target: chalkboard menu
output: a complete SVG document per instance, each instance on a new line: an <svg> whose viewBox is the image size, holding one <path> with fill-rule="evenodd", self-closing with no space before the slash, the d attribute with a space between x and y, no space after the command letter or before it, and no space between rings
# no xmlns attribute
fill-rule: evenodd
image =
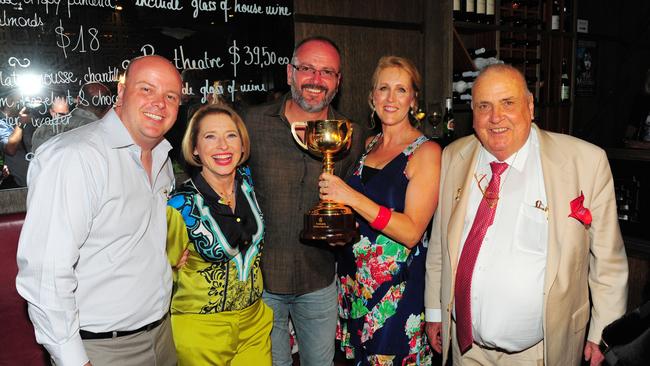
<svg viewBox="0 0 650 366"><path fill-rule="evenodd" d="M28 114L27 134L42 125L56 124L57 118L47 113L55 100L65 98L72 110L82 84L100 81L113 91L113 96L104 96L114 101L117 83L131 59L138 56L156 54L168 58L181 73L183 80L183 105L176 128L183 128L191 107L205 103L214 98L221 98L237 107L262 101L274 90L286 87L286 66L290 61L294 41L293 28L293 2L289 0L63 0L0 0L0 108L15 107ZM6 112L3 119L11 126L20 117L8 117ZM30 144L27 135L24 143Z"/></svg>

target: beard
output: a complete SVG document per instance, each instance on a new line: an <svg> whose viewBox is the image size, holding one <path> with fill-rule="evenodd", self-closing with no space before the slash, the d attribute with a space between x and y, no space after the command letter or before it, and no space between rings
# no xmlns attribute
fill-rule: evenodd
<svg viewBox="0 0 650 366"><path fill-rule="evenodd" d="M323 85L313 84L304 84L300 89L296 87L296 83L295 79L292 79L291 88L291 92L293 101L299 105L304 111L311 113L319 112L326 108L331 102L336 95L337 89L330 91L327 87ZM315 104L309 102L303 95L303 90L307 88L312 89L317 89L321 90L325 92L325 96L322 101Z"/></svg>

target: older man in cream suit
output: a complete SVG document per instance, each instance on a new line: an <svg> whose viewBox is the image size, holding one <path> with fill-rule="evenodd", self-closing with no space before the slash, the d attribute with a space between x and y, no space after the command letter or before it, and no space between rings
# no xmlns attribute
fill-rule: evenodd
<svg viewBox="0 0 650 366"><path fill-rule="evenodd" d="M602 149L573 137L544 131L532 123L534 104L522 73L510 66L501 64L488 67L478 77L473 88L473 125L476 134L459 140L443 151L439 202L435 216L427 260L426 288L427 332L432 346L446 357L450 346L454 365L541 365L564 366L579 365L582 356L594 366L602 362L603 356L598 347L603 328L625 312L627 295L627 260L618 224L612 176L606 156Z"/></svg>

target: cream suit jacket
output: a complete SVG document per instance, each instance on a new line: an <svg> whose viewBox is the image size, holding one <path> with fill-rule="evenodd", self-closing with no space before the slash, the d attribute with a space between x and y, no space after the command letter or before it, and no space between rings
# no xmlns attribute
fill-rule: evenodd
<svg viewBox="0 0 650 366"><path fill-rule="evenodd" d="M540 130L533 124L539 137L541 161L549 210L549 229L543 303L544 355L545 365L558 366L579 365L585 343L585 331L589 322L588 340L599 344L604 326L623 315L626 309L628 266L618 222L612 175L606 155L602 149L574 137ZM445 359L451 342L450 330L455 278L464 219L466 214L470 186L477 161L480 143L476 136L467 136L448 146L442 154L439 203L435 214L427 258L425 308L441 309L442 317L443 354ZM582 190L584 197L584 207L590 209L593 219L590 228L570 216L570 202L580 195Z"/></svg>

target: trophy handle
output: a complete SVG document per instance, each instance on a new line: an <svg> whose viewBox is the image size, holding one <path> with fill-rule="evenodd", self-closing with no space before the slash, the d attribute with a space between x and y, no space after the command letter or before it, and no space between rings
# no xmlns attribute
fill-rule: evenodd
<svg viewBox="0 0 650 366"><path fill-rule="evenodd" d="M353 127L351 124L350 127L347 132L346 136L344 140L344 143L346 147L346 150L349 150L351 146L352 142L352 139Z"/></svg>
<svg viewBox="0 0 650 366"><path fill-rule="evenodd" d="M294 139L303 149L308 150L308 148L306 144L300 140L300 139L297 135L296 131L296 127L301 127L306 129L308 123L304 122L294 122L292 123L291 124L291 132Z"/></svg>

